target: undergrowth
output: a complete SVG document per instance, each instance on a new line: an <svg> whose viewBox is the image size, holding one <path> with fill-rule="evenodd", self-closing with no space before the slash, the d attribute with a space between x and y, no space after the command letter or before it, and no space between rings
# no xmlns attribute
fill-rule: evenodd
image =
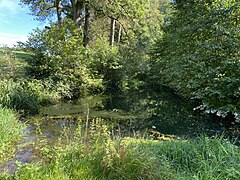
<svg viewBox="0 0 240 180"><path fill-rule="evenodd" d="M67 179L124 179L128 180L141 179L167 179L171 180L178 179L202 179L206 180L213 179L227 179L236 180L240 178L240 154L239 147L235 146L221 136L212 138L202 136L194 140L184 140L162 141L141 138L117 137L112 138L110 134L107 126L103 124L101 120L96 120L88 124L79 126L75 132L72 139L68 139L67 146L60 143L64 138L66 140L67 133L63 134L59 139L59 144L53 147L47 145L40 148L40 153L44 161L34 164L22 165L18 171L12 176L2 174L0 177L7 179L18 179L22 180L33 179Z"/></svg>
<svg viewBox="0 0 240 180"><path fill-rule="evenodd" d="M62 88L60 85L56 85L49 81L42 81L35 79L30 79L26 73L26 69L28 66L27 60L32 58L31 54L29 53L18 51L14 51L8 48L0 48L0 104L4 107L14 109L18 111L24 111L25 113L29 113L33 114L38 112L38 110L41 105L45 105L53 102L61 98Z"/></svg>

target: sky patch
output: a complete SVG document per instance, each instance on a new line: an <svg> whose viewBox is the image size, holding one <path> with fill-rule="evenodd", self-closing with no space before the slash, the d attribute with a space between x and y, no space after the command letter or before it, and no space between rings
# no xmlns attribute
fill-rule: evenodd
<svg viewBox="0 0 240 180"><path fill-rule="evenodd" d="M17 43L18 41L25 42L27 40L27 36L21 35L12 34L6 33L0 33L0 43L1 41L0 47L4 46L13 47L13 45Z"/></svg>
<svg viewBox="0 0 240 180"><path fill-rule="evenodd" d="M24 7L20 5L19 4L19 0L0 0L0 46L4 44L12 47L17 41L26 41L28 34L34 29L38 27L40 29L44 27L44 23L34 20L34 17L30 15L30 12L26 6Z"/></svg>
<svg viewBox="0 0 240 180"><path fill-rule="evenodd" d="M0 0L0 4L1 14L0 12L1 16L3 14L4 16L4 12L7 10L11 12L9 13L16 14L21 10L19 4L18 6L19 0Z"/></svg>

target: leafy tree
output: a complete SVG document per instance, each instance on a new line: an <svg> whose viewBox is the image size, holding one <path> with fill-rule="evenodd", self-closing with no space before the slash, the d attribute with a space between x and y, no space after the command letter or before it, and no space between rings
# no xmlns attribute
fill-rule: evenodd
<svg viewBox="0 0 240 180"><path fill-rule="evenodd" d="M186 0L188 1L177 0L174 4L175 11L170 19L169 23L166 27L164 37L158 40L153 51L153 72L158 74L157 78L153 76L154 82L159 81L173 88L183 95L201 101L202 105L198 107L207 111L215 112L219 115L225 116L229 112L235 113L236 116L239 116L240 91L239 87L240 81L239 76L240 65L239 60L240 38L239 25L240 3L234 0L221 1L209 0Z"/></svg>
<svg viewBox="0 0 240 180"><path fill-rule="evenodd" d="M28 6L33 16L34 15L37 19L42 21L47 19L48 18L53 17L56 12L56 9L60 8L60 4L58 4L62 1L56 0L20 0L20 2L23 6L24 5Z"/></svg>
<svg viewBox="0 0 240 180"><path fill-rule="evenodd" d="M119 4L109 3L109 6L102 4L95 8L96 16L92 24L92 33L93 39L100 39L103 41L107 41L110 35L109 44L116 51L116 45L118 45L118 53L114 55L117 58L106 58L110 64L115 64L115 66L104 66L106 69L104 79L108 81L108 85L120 88L121 89L136 89L140 86L142 86L147 79L146 77L149 69L148 65L149 61L148 62L149 57L147 53L151 44L154 42L154 39L162 35L161 27L164 22L165 15L158 9L163 6L162 1L161 2L149 0L150 1L139 2L143 4L138 7L133 6L134 1L120 1ZM123 7L129 10L138 11L136 14L132 13L125 13L125 11L120 9L123 4L126 3ZM111 24L113 19L115 20L115 32L113 32ZM93 48L97 41L93 41L89 46ZM106 60L101 60L102 62L106 62ZM102 67L98 70L101 72ZM107 1L99 1L102 3ZM167 9L167 5L164 5Z"/></svg>
<svg viewBox="0 0 240 180"><path fill-rule="evenodd" d="M162 36L161 27L164 22L164 14L158 9L162 6L161 2L166 3L167 0L158 1L152 0L143 1L139 0L130 1L128 0L119 0L115 1L109 0L99 0L87 1L82 0L74 1L63 0L58 1L62 17L61 23L51 24L51 29L39 30L30 36L29 40L25 45L35 51L36 58L31 61L31 65L29 70L29 74L38 79L48 79L65 84L72 83L67 87L71 87L75 93L85 91L82 89L102 90L104 85L106 89L117 89L120 87L125 89L132 88L136 88L141 85L148 70L148 61L149 57L146 53L156 37ZM30 8L35 8L40 12L45 9L37 9L36 1L22 0L29 3ZM43 3L57 3L54 1L40 1ZM53 15L57 13L56 6ZM81 11L76 14L77 9Z"/></svg>
<svg viewBox="0 0 240 180"><path fill-rule="evenodd" d="M38 20L45 20L48 18L55 18L57 15L57 20L58 24L61 24L63 19L68 18L76 23L76 28L83 27L84 31L83 46L85 47L88 45L90 37L90 23L92 23L96 20L101 19L102 22L106 22L102 19L110 19L111 25L109 28L109 32L110 39L109 41L110 45L114 44L115 39L121 40L122 31L126 34L128 38L138 29L141 29L141 26L152 17L158 18L159 14L158 7L159 4L158 1L152 0L143 1L141 0L95 0L91 1L87 0L49 0L45 1L41 0L21 0L21 3L28 6L34 16L36 16ZM115 37L115 30L118 30L118 38ZM115 28L117 22L119 27ZM160 23L156 22L155 26Z"/></svg>
<svg viewBox="0 0 240 180"><path fill-rule="evenodd" d="M34 78L46 81L50 81L57 86L61 86L67 88L65 89L70 89L71 93L63 94L64 97L71 98L77 97L84 92L84 85L88 79L89 71L88 73L87 65L88 61L85 61L86 57L86 51L82 44L82 37L81 39L83 33L81 29L75 29L75 23L66 19L63 21L61 26L56 25L52 24L50 29L39 30L35 30L35 32L30 35L28 40L25 44L25 48L31 49L35 56L29 61L28 75Z"/></svg>

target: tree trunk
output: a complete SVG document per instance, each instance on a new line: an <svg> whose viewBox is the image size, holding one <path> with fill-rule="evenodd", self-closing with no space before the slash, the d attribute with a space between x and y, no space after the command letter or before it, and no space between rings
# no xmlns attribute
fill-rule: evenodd
<svg viewBox="0 0 240 180"><path fill-rule="evenodd" d="M71 0L72 7L73 11L73 20L76 24L76 28L79 28L81 25L81 18L82 18L81 16L83 11L84 5L84 1L75 0Z"/></svg>
<svg viewBox="0 0 240 180"><path fill-rule="evenodd" d="M118 38L118 44L120 44L122 32L122 27L119 23L119 27Z"/></svg>
<svg viewBox="0 0 240 180"><path fill-rule="evenodd" d="M84 27L84 31L83 46L86 47L88 45L89 41L90 24L90 10L89 3L86 3L85 6L85 18Z"/></svg>
<svg viewBox="0 0 240 180"><path fill-rule="evenodd" d="M115 19L111 18L111 23L110 36L110 41L109 42L110 46L113 46L114 44L115 30L115 21L116 23Z"/></svg>
<svg viewBox="0 0 240 180"><path fill-rule="evenodd" d="M61 4L61 0L56 0L56 8L57 14L58 24L61 25L62 23L62 16L61 15L62 11Z"/></svg>

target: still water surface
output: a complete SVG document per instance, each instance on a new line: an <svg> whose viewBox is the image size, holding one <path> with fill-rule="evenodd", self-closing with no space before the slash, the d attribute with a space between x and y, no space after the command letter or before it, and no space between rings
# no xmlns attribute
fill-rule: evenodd
<svg viewBox="0 0 240 180"><path fill-rule="evenodd" d="M48 117L59 117L57 123L61 122L64 125L67 121L61 121L61 116L77 115L78 118L85 119L89 108L89 118L101 118L110 124L118 126L124 131L141 131L154 129L155 130L165 134L173 134L180 137L193 137L202 133L210 135L217 132L221 133L225 131L235 130L235 134L238 135L239 125L238 123L233 124L211 114L202 113L193 111L195 105L178 96L168 89L164 88L159 92L141 92L121 93L117 93L106 96L89 96L74 102L61 103L56 105L41 108L41 115Z"/></svg>
<svg viewBox="0 0 240 180"><path fill-rule="evenodd" d="M35 162L39 160L32 147L35 142L44 137L50 144L54 144L61 135L63 131L67 128L73 131L77 126L79 119L86 120L87 116L90 119L100 118L113 128L111 132L115 135L126 136L131 136L139 132L147 132L151 130L158 131L164 134L173 134L181 139L186 138L193 138L202 133L210 136L215 134L224 132L238 140L240 128L238 124L232 124L224 121L212 115L196 112L193 111L194 105L173 93L169 89L163 88L156 92L142 92L118 93L102 96L90 96L77 100L79 101L61 103L54 105L42 107L40 111L40 115L23 120L29 125L25 132L25 138L21 143L16 146L18 150L15 157L4 164L0 165L0 171L7 170L11 173L15 172L17 168L15 164L16 161L23 163Z"/></svg>

